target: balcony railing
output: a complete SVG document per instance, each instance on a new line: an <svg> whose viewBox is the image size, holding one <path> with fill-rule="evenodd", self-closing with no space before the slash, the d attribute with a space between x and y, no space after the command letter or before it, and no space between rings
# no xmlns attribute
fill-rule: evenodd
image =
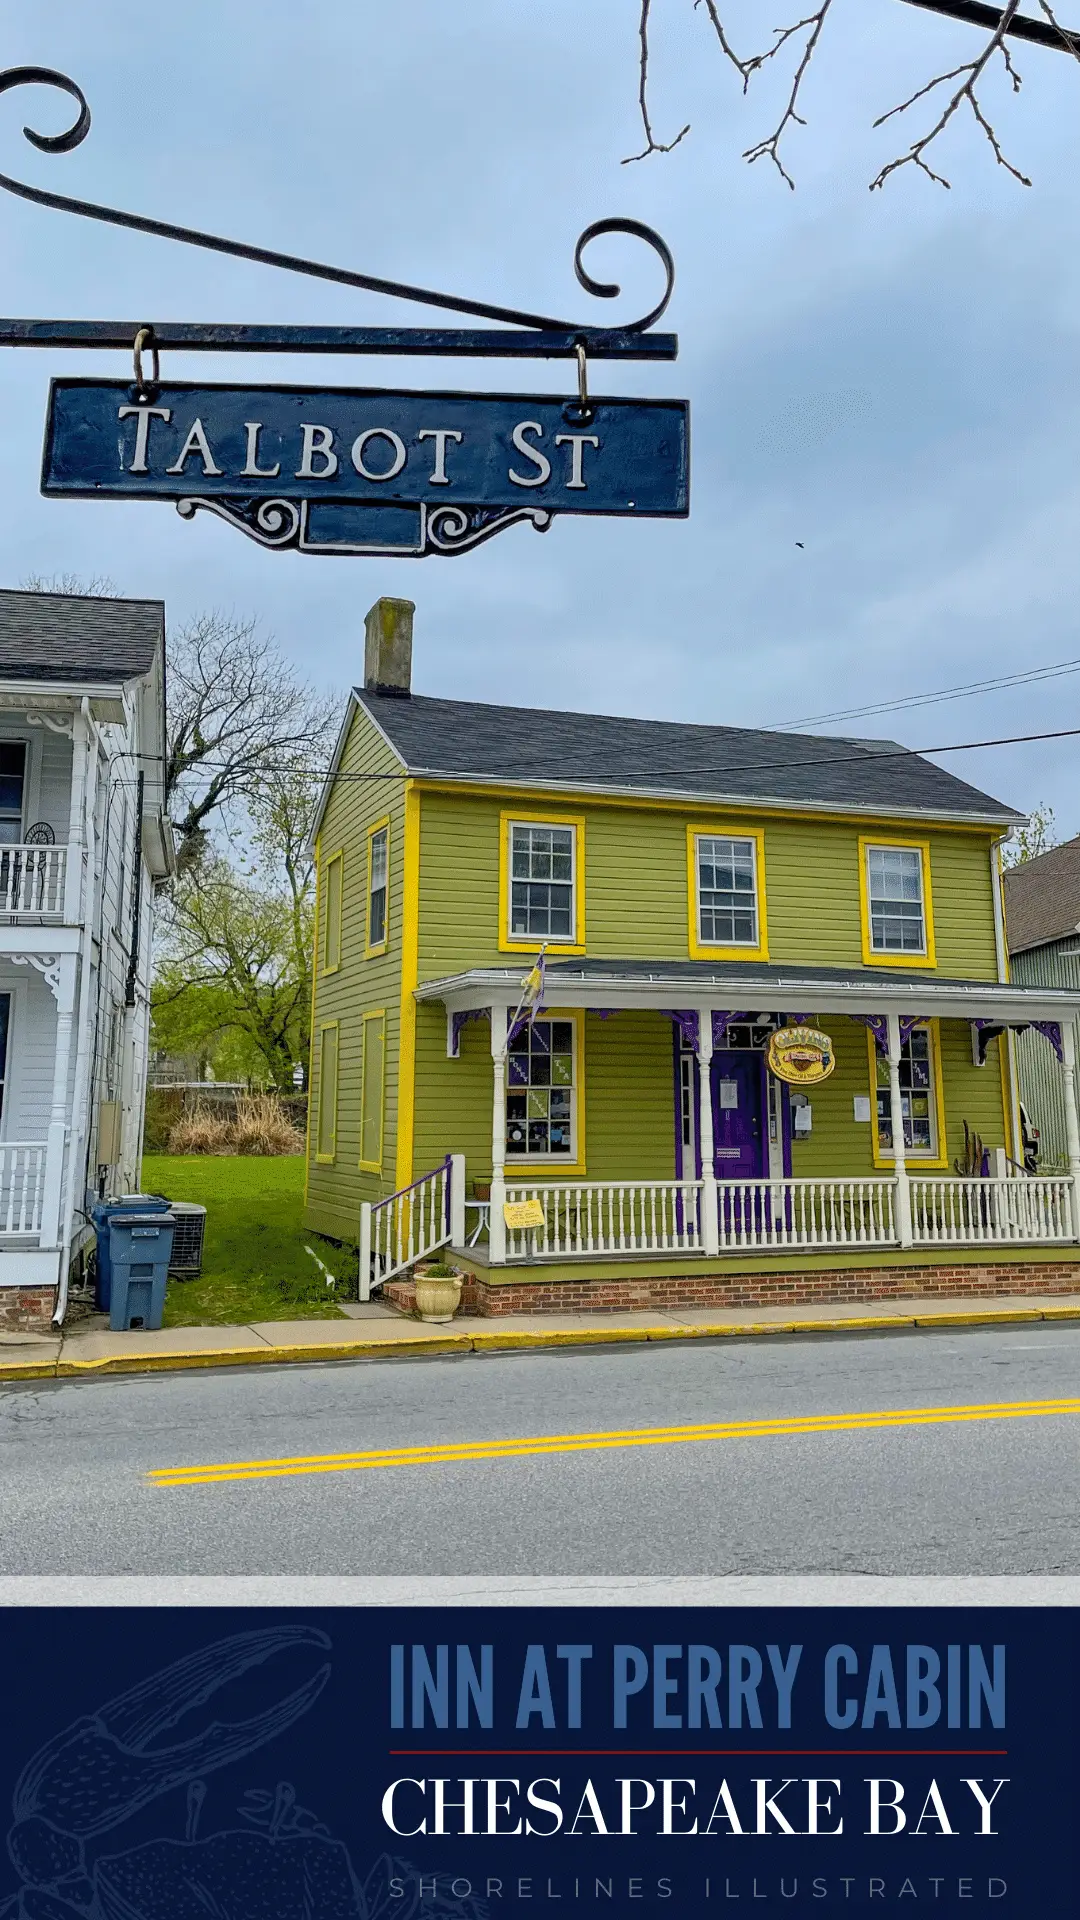
<svg viewBox="0 0 1080 1920"><path fill-rule="evenodd" d="M790 1179L718 1183L719 1242L722 1250L881 1246L897 1240L894 1206L895 1179L887 1177Z"/></svg>
<svg viewBox="0 0 1080 1920"><path fill-rule="evenodd" d="M65 895L68 865L68 846L10 845L0 845L0 921L24 917L58 921L65 918Z"/></svg>
<svg viewBox="0 0 1080 1920"><path fill-rule="evenodd" d="M701 1250L702 1244L700 1221L700 1182L652 1181L627 1183L613 1182L550 1185L537 1183L507 1185L507 1204L537 1199L545 1209L543 1227L506 1230L507 1259L547 1256L555 1258L622 1253L670 1255Z"/></svg>
<svg viewBox="0 0 1080 1920"><path fill-rule="evenodd" d="M42 1225L47 1150L45 1142L26 1143L0 1142L0 1244L11 1239L38 1238Z"/></svg>
<svg viewBox="0 0 1080 1920"><path fill-rule="evenodd" d="M1075 1238L1071 1205L1072 1180L1067 1176L1038 1176L1026 1178L986 1179L911 1177L912 1238L915 1245L1038 1243L1065 1243Z"/></svg>

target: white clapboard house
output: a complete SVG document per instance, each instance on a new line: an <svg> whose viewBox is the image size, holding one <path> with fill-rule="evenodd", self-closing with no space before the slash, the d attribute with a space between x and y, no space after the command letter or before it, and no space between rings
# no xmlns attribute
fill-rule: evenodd
<svg viewBox="0 0 1080 1920"><path fill-rule="evenodd" d="M0 1329L40 1323L64 1314L70 1266L88 1238L87 1207L97 1194L133 1191L138 1179L148 1049L150 942L154 890L173 867L172 843L164 809L164 608L159 602L0 590Z"/></svg>

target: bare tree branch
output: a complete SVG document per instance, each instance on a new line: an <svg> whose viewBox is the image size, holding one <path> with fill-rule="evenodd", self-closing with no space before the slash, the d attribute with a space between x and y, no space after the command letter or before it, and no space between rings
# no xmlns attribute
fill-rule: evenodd
<svg viewBox="0 0 1080 1920"><path fill-rule="evenodd" d="M1001 0L1002 13L996 26L987 28L987 41L973 58L934 76L872 122L877 129L929 99L944 100L936 119L908 149L883 166L871 183L871 190L881 188L893 174L910 165L935 183L948 188L950 182L927 156L957 117L970 115L999 165L1021 184L1031 185L1027 175L1008 158L979 89L999 57L1014 96L1022 84L1006 38L1015 20L1018 32L1024 23L1019 0ZM694 9L704 12L725 61L736 70L745 95L753 78L772 63L793 55L790 86L782 112L772 132L746 149L743 156L750 164L762 158L770 160L789 188L795 184L781 151L788 134L807 123L801 109L802 96L834 0L821 0L788 24L772 27L770 43L747 55L736 51L728 26L733 0L693 0ZM655 138L648 102L652 0L639 0L639 111L646 144L633 160L670 152L690 131L689 124L669 143ZM1054 0L1037 0L1044 19L1065 50L1080 60L1080 35L1064 27L1056 16ZM1027 36L1052 46L1053 37L1028 23Z"/></svg>
<svg viewBox="0 0 1080 1920"><path fill-rule="evenodd" d="M640 46L639 67L639 111L647 143L641 152L625 157L621 164L629 164L646 158L653 153L668 153L674 150L690 131L690 123L686 124L673 140L666 143L657 141L654 136L648 103L648 75L650 54L649 23L652 0L640 0L639 33Z"/></svg>
<svg viewBox="0 0 1080 1920"><path fill-rule="evenodd" d="M996 54L1000 54L1014 94L1019 92L1022 82L1004 38L1020 0L1007 0L1000 21L976 58L927 82L907 99L873 121L875 128L906 112L920 100L956 79L960 82L932 127L912 144L908 152L887 163L871 183L871 191L881 188L889 177L908 165L913 165L936 183L948 189L952 183L925 160L925 153L966 103L990 146L996 160L1021 184L1030 187L1031 181L1005 156L993 125L984 112L976 90L980 79Z"/></svg>

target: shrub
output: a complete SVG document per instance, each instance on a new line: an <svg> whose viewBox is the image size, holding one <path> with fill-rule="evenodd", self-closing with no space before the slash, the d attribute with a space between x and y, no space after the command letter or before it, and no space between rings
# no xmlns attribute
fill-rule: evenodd
<svg viewBox="0 0 1080 1920"><path fill-rule="evenodd" d="M169 1131L168 1140L168 1152L180 1155L224 1154L231 1150L232 1127L226 1117L201 1102L182 1114Z"/></svg>
<svg viewBox="0 0 1080 1920"><path fill-rule="evenodd" d="M249 1155L270 1156L300 1154L305 1143L273 1092L241 1095L232 1114L201 1101L175 1121L168 1134L168 1152L181 1155Z"/></svg>
<svg viewBox="0 0 1080 1920"><path fill-rule="evenodd" d="M268 1155L295 1154L303 1151L304 1139L284 1110L276 1094L263 1092L241 1096L238 1101L234 1120L232 1124L233 1151L241 1154Z"/></svg>

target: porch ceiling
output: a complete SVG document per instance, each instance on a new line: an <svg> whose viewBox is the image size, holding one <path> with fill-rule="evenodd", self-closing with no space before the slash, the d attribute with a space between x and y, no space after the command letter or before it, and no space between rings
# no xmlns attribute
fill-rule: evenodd
<svg viewBox="0 0 1080 1920"><path fill-rule="evenodd" d="M873 968L839 969L792 964L588 959L547 961L544 1007L670 1009L705 1005L724 1010L804 1010L818 1014L854 1012L896 1012L972 1020L978 1018L1011 1024L1070 1019L1080 1014L1080 992L1047 986L1003 984ZM416 989L417 1000L442 1002L450 1012L463 1012L494 1005L515 1006L520 998L523 965L511 967L477 968L425 982Z"/></svg>

